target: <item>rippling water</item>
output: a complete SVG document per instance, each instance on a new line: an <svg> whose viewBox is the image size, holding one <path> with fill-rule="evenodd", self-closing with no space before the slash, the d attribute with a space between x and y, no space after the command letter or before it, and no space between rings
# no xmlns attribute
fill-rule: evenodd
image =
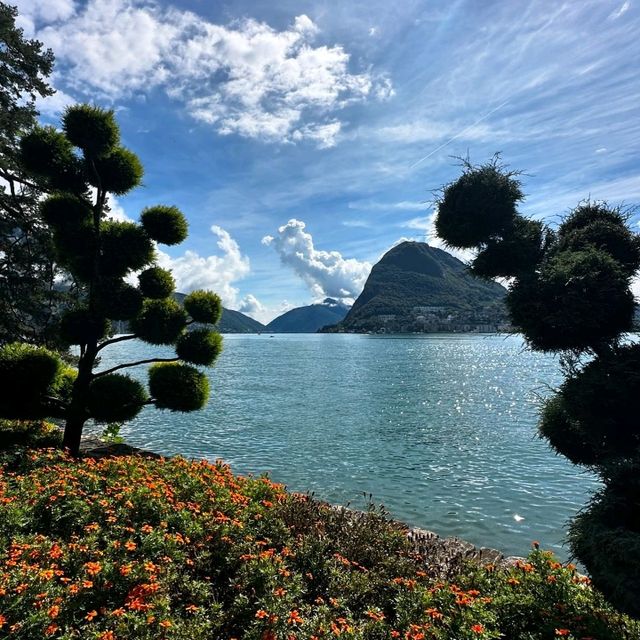
<svg viewBox="0 0 640 640"><path fill-rule="evenodd" d="M566 558L567 552L561 547L566 521L582 506L596 485L596 479L555 455L536 436L537 399L561 379L556 358L526 351L519 337L468 335L394 336L342 335L225 335L225 350L211 374L212 397L205 411L182 415L148 408L122 430L128 442L165 454L224 459L239 473L268 473L294 491L311 491L329 502L364 506L363 492L386 506L394 518L447 535L457 535L479 545L496 547L510 554L524 555L534 539ZM125 341L106 350L102 365L171 351Z"/></svg>

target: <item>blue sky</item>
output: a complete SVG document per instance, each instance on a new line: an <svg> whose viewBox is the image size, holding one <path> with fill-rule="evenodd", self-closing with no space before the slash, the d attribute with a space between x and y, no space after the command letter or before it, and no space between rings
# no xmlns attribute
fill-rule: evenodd
<svg viewBox="0 0 640 640"><path fill-rule="evenodd" d="M583 0L579 2L462 0L273 1L15 0L23 29L53 49L57 60L53 82L59 93L40 104L43 120L55 122L63 106L79 100L117 109L124 144L136 152L145 165L144 186L114 203L115 212L135 219L142 207L158 203L177 204L190 220L190 236L182 246L161 249L160 262L173 268L181 291L203 286L219 291L226 305L266 321L288 308L330 296L352 298L358 294L373 263L401 237L439 243L432 233L433 191L460 174L454 156L467 156L480 163L499 151L507 164L525 171L523 213L553 222L586 197L631 205L640 202L640 11L637 0Z"/></svg>

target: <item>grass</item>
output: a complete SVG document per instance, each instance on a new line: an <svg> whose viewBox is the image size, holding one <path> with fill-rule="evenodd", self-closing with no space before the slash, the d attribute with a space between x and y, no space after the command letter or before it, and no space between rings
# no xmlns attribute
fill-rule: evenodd
<svg viewBox="0 0 640 640"><path fill-rule="evenodd" d="M571 566L561 565L547 552L534 548L527 560L509 569L469 567L452 582L435 582L426 571L428 560L413 553L402 528L375 509L357 516L290 492L266 478L236 477L227 466L174 458L154 460L134 456L76 461L55 450L13 449L0 454L0 638L24 639L47 638L102 640L145 639L208 640L215 638L266 640L339 637L357 639L485 639L501 637L526 640L553 638L617 640L640 637L640 625L614 611Z"/></svg>

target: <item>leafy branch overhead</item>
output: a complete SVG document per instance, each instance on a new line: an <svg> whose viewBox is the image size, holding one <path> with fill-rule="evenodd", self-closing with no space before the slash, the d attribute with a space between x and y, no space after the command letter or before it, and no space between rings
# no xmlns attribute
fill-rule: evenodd
<svg viewBox="0 0 640 640"><path fill-rule="evenodd" d="M202 408L208 399L208 379L200 367L212 366L221 351L222 339L213 329L222 312L219 296L206 291L195 291L186 296L181 306L173 298L175 283L171 272L155 265L155 243L178 244L186 238L189 226L177 207L160 205L144 208L137 223L108 219L108 194L126 194L141 183L143 167L134 153L120 145L120 133L113 112L86 104L69 107L62 118L62 131L51 127L36 127L20 140L20 159L25 170L46 185L50 195L40 205L40 216L51 231L57 259L80 289L80 303L63 311L58 329L62 343L79 346L80 356L77 371L64 366L58 355L46 349L22 344L10 344L0 348L0 383L6 392L0 402L0 416L16 418L58 417L66 420L64 444L77 454L83 426L89 418L99 422L121 422L133 419L146 404L177 411L192 411ZM142 362L127 362L96 372L99 352L115 343L136 338L154 345L175 345L176 357L149 358L142 363L151 364L148 389L122 371ZM128 336L111 337L110 320L127 320L132 330ZM137 287L129 282L137 274ZM196 322L199 328L187 329Z"/></svg>
<svg viewBox="0 0 640 640"><path fill-rule="evenodd" d="M563 385L544 402L538 429L556 451L577 464L587 466L601 476L605 486L570 526L569 538L574 555L586 566L596 585L622 610L640 616L640 497L640 344L628 341L636 307L630 283L640 267L640 236L630 230L624 211L604 203L587 201L578 205L554 231L537 220L526 219L516 209L523 196L517 173L505 170L497 157L482 166L464 165L462 176L442 189L435 228L450 246L475 249L477 253L470 265L471 272L484 278L507 277L510 282L506 301L514 325L520 329L532 349L560 353L566 376Z"/></svg>

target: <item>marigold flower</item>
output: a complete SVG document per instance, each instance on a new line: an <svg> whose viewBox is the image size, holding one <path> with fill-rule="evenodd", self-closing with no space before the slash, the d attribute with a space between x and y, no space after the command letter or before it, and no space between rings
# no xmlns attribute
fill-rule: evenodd
<svg viewBox="0 0 640 640"><path fill-rule="evenodd" d="M261 609L260 609L256 612L255 616L256 618L261 619L267 618L270 615L265 610Z"/></svg>
<svg viewBox="0 0 640 640"><path fill-rule="evenodd" d="M288 624L297 626L298 625L303 623L304 619L300 616L298 611L296 610L292 610L289 615L288 620L287 619Z"/></svg>
<svg viewBox="0 0 640 640"><path fill-rule="evenodd" d="M108 630L110 631L106 631L99 636L98 640L116 640L116 637L113 631Z"/></svg>
<svg viewBox="0 0 640 640"><path fill-rule="evenodd" d="M98 562L88 562L84 565L86 570L89 575L94 576L101 572L102 568L102 565Z"/></svg>
<svg viewBox="0 0 640 640"><path fill-rule="evenodd" d="M45 635L52 635L56 633L59 628L57 624L53 623L50 623L45 629Z"/></svg>
<svg viewBox="0 0 640 640"><path fill-rule="evenodd" d="M52 605L54 606L50 607L47 613L48 617L52 619L56 618L59 614L60 610L60 607L56 605Z"/></svg>
<svg viewBox="0 0 640 640"><path fill-rule="evenodd" d="M475 625L471 626L471 631L472 631L479 634L483 633L485 629L483 625L481 624L473 624Z"/></svg>
<svg viewBox="0 0 640 640"><path fill-rule="evenodd" d="M134 551L137 547L136 543L132 541L127 541L124 546L125 546L126 550L130 551Z"/></svg>
<svg viewBox="0 0 640 640"><path fill-rule="evenodd" d="M557 628L553 631L555 631L555 635L561 637L570 635L570 630L565 628L557 629Z"/></svg>
<svg viewBox="0 0 640 640"><path fill-rule="evenodd" d="M199 609L199 607L194 604L190 604L186 606L186 611L190 613L196 613Z"/></svg>
<svg viewBox="0 0 640 640"><path fill-rule="evenodd" d="M273 594L278 597L281 597L285 595L287 590L281 587L279 587L273 590Z"/></svg>
<svg viewBox="0 0 640 640"><path fill-rule="evenodd" d="M368 610L367 612L366 610L366 615L370 618L375 621L381 621L385 619L385 617L383 613L374 611L372 610Z"/></svg>
<svg viewBox="0 0 640 640"><path fill-rule="evenodd" d="M6 624L7 622L7 618L1 614L0 615L0 628Z"/></svg>
<svg viewBox="0 0 640 640"><path fill-rule="evenodd" d="M166 619L159 622L159 626L160 626L164 628L169 628L172 626L172 622L170 620Z"/></svg>
<svg viewBox="0 0 640 640"><path fill-rule="evenodd" d="M91 610L93 611L89 611L85 617L85 619L88 621L92 621L96 616L97 618L98 612L95 610Z"/></svg>

